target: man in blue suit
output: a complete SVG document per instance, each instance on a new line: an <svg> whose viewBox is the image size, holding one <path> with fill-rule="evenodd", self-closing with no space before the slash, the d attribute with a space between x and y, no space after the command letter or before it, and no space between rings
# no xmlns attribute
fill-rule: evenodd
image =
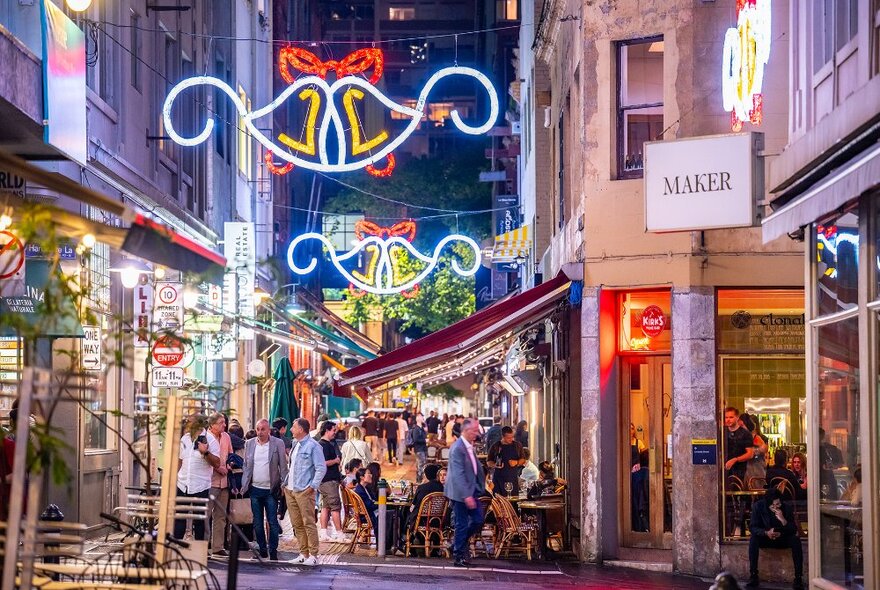
<svg viewBox="0 0 880 590"><path fill-rule="evenodd" d="M468 418L461 424L461 437L451 446L448 464L447 477L443 493L451 500L453 508L454 541L453 548L454 566L459 567L466 567L470 566L469 539L483 528L484 517L478 498L485 493L485 473L476 455L473 444L479 434L479 425L476 419Z"/></svg>

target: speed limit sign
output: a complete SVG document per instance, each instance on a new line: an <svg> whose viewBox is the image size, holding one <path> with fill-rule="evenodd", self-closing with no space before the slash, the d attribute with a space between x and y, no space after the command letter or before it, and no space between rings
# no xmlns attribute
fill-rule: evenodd
<svg viewBox="0 0 880 590"><path fill-rule="evenodd" d="M154 320L159 330L165 330L176 331L182 328L184 320L184 314L183 287L182 283L164 282L156 284L156 297L154 303Z"/></svg>
<svg viewBox="0 0 880 590"><path fill-rule="evenodd" d="M171 305L177 301L179 294L178 289L180 284L172 283L163 283L159 285L158 293L158 297L161 303L168 305Z"/></svg>

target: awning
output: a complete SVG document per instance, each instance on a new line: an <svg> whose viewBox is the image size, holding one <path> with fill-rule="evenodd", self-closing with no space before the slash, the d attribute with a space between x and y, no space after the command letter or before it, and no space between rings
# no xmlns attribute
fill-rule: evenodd
<svg viewBox="0 0 880 590"><path fill-rule="evenodd" d="M366 360L375 359L376 355L360 348L356 343L337 335L295 314L289 314L283 313L270 304L265 306L277 318L310 334L312 338L326 346L344 354L356 356Z"/></svg>
<svg viewBox="0 0 880 590"><path fill-rule="evenodd" d="M382 350L380 345L358 331L329 309L320 301L310 293L304 290L297 290L297 296L299 300L310 308L324 321L331 325L341 334L375 356L379 354Z"/></svg>
<svg viewBox="0 0 880 590"><path fill-rule="evenodd" d="M492 254L492 262L512 262L519 258L523 258L528 257L532 247L531 230L530 224L496 236Z"/></svg>
<svg viewBox="0 0 880 590"><path fill-rule="evenodd" d="M488 307L461 321L340 374L339 387L376 387L397 379L401 379L433 365L441 372L449 368L479 365L481 357L484 363L492 362L487 355L514 337L515 333L540 321L553 311L567 294L571 280L561 272L557 277L507 300Z"/></svg>
<svg viewBox="0 0 880 590"><path fill-rule="evenodd" d="M767 243L813 222L838 209L848 202L880 184L880 143L876 143L815 184L803 194L771 214L762 223L763 242Z"/></svg>
<svg viewBox="0 0 880 590"><path fill-rule="evenodd" d="M357 391L352 388L339 388L333 387L333 396L349 399L354 395L360 402L366 404L367 400ZM346 367L328 355L326 354L322 354L322 359L326 361L331 366L341 372L347 371Z"/></svg>
<svg viewBox="0 0 880 590"><path fill-rule="evenodd" d="M208 282L221 283L226 264L225 258L207 249L167 227L138 214L122 203L84 186L63 175L46 171L22 159L0 150L0 169L23 177L46 188L117 216L130 225L127 229L96 222L52 205L38 205L48 209L57 227L67 237L80 238L87 233L92 233L97 240L117 250L122 250L140 258L183 272L199 274ZM2 194L0 202L17 208L35 204L12 194Z"/></svg>

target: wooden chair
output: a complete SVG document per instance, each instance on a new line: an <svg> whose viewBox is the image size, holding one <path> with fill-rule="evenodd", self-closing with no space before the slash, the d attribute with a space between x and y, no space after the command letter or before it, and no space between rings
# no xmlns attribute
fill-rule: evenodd
<svg viewBox="0 0 880 590"><path fill-rule="evenodd" d="M441 464L446 465L448 462L450 453L450 449L449 447L445 447L440 449L440 460Z"/></svg>
<svg viewBox="0 0 880 590"><path fill-rule="evenodd" d="M487 557L493 557L496 543L496 528L497 518L492 509L492 497L487 495L479 497L479 499L484 517L484 524L479 534L473 536L470 541L472 553L475 557L479 550ZM490 551L487 539L491 542L492 550Z"/></svg>
<svg viewBox="0 0 880 590"><path fill-rule="evenodd" d="M426 495L418 509L415 521L415 526L411 533L407 534L405 554L410 556L410 549L423 549L425 557L429 557L434 548L442 551L445 557L449 557L449 552L446 543L445 533L447 522L448 499L440 491ZM423 540L422 544L413 543L416 535L420 535Z"/></svg>
<svg viewBox="0 0 880 590"><path fill-rule="evenodd" d="M509 501L500 495L496 495L492 501L492 508L495 514L497 522L495 557L500 557L503 553L509 557L512 551L526 554L526 559L531 560L533 551L536 547L536 539L537 535L534 526L524 524Z"/></svg>
<svg viewBox="0 0 880 590"><path fill-rule="evenodd" d="M347 489L343 489L343 493L347 498L353 509L353 517L354 527L352 533L352 539L349 548L349 553L354 553L356 546L365 546L369 548L373 547L373 536L372 521L362 499L357 494L352 491Z"/></svg>
<svg viewBox="0 0 880 590"><path fill-rule="evenodd" d="M748 490L761 490L766 489L767 485L767 480L763 477L752 477L748 479Z"/></svg>
<svg viewBox="0 0 880 590"><path fill-rule="evenodd" d="M438 448L434 446L427 446L427 463L437 463Z"/></svg>
<svg viewBox="0 0 880 590"><path fill-rule="evenodd" d="M355 508L349 494L351 491L342 486L341 489L341 494L344 514L342 516L342 532L354 534L356 527Z"/></svg>
<svg viewBox="0 0 880 590"><path fill-rule="evenodd" d="M788 501L795 501L795 491L790 481L783 477L776 477L771 480L768 488L777 488L781 495L783 500Z"/></svg>

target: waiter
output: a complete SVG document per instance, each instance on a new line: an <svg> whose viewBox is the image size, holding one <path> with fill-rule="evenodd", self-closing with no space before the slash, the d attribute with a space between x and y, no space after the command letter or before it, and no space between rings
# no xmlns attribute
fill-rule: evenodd
<svg viewBox="0 0 880 590"><path fill-rule="evenodd" d="M492 445L488 453L488 465L494 469L492 479L495 493L505 496L511 495L515 496L519 495L519 476L521 469L525 464L524 454L522 445L515 440L513 427L505 426L501 430L501 440Z"/></svg>

